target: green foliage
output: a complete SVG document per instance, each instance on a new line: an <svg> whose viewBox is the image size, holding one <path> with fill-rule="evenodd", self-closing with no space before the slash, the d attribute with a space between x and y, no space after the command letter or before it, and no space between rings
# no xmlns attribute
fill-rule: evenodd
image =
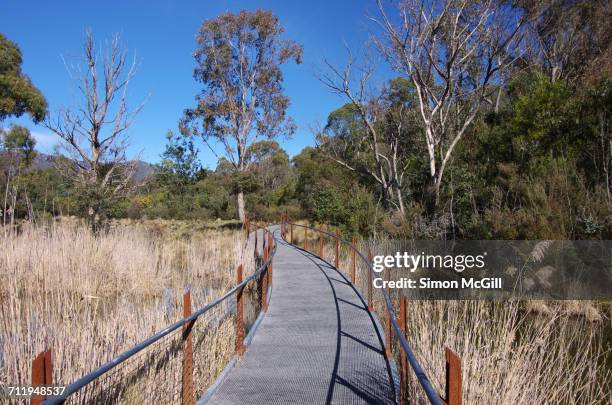
<svg viewBox="0 0 612 405"><path fill-rule="evenodd" d="M600 1L591 13L566 23L563 14L577 16L570 3L553 7L553 20L540 19L536 2L526 11L535 17L548 49L583 49L571 57L568 73L559 72L553 61L526 60L528 68L512 71L499 82L499 105L493 100L470 125L446 167L438 204L432 209L430 164L413 82L403 76L389 81L372 98L363 99L367 108L349 102L330 113L318 147L307 147L291 159L274 138L296 129L286 113L290 100L283 94L281 65L290 60L301 62L301 46L281 39L283 30L277 18L267 11L227 13L202 24L197 39L195 79L203 85L195 108L186 110L179 135L167 133L167 145L153 178L136 193L114 201L70 185L54 170L29 170L26 165L9 173L9 159L16 154L26 164L34 157L34 141L26 129L15 126L3 135L0 156L0 186L5 187L11 176L11 190L17 197L16 216L70 214L86 216L91 206L111 217L234 219L239 211L236 195L243 192L249 218L273 222L285 211L294 219L306 219L339 227L344 233L370 236L382 230L393 237L414 238L517 239L612 239L612 136L610 132L612 113L612 81L605 49L596 52L601 60L589 59L590 70L600 67L592 77L581 76L580 55L590 48L588 32L598 37L597 43L605 43L608 28L593 24L598 13L605 11ZM21 55L18 48L0 34L0 119L29 112L36 120L43 118L47 103L21 72ZM206 142L218 142L225 148L215 170L201 169L192 136L199 136ZM450 132L466 111L448 111L448 121L435 123ZM588 30L578 27L578 37L566 36L558 28L579 25L581 18L589 21ZM386 190L376 178L383 173L391 180ZM396 194L406 203L404 215L397 210ZM447 145L432 152L438 158L444 156ZM362 111L372 116L370 128L363 120ZM391 168L395 164L399 169L396 177Z"/></svg>
<svg viewBox="0 0 612 405"><path fill-rule="evenodd" d="M242 173L248 172L250 163L248 159L265 151L266 145L256 142L281 136L292 136L297 126L287 114L290 99L284 94L282 65L292 60L301 64L302 48L298 43L280 38L285 31L276 16L265 10L248 11L242 10L236 14L228 12L203 23L196 38L198 46L194 54L196 62L194 77L203 87L202 92L196 96L196 108L186 109L180 125L182 134L200 135L207 146L218 142L222 147L224 157L232 166L226 165L227 169ZM244 193L249 191L240 189L236 192L239 217L244 220ZM239 187L246 181L251 190L256 184L244 178L235 178L233 184ZM253 149L255 145L263 147L264 151Z"/></svg>
<svg viewBox="0 0 612 405"><path fill-rule="evenodd" d="M40 121L44 118L47 108L47 102L38 89L33 85L28 77L21 72L22 57L21 52L17 45L6 38L4 35L0 34L0 121L10 116L14 116L19 117L25 113L29 113L35 121Z"/></svg>
<svg viewBox="0 0 612 405"><path fill-rule="evenodd" d="M317 149L307 147L297 156L293 160L297 174L296 197L303 205L309 219L341 227L345 231L351 233L359 233L370 236L376 228L378 220L376 213L376 204L372 192L359 184L357 176L328 159Z"/></svg>
<svg viewBox="0 0 612 405"><path fill-rule="evenodd" d="M194 181L198 173L201 169L201 165L197 157L198 150L196 149L192 138L184 137L175 134L169 130L166 135L167 143L165 151L161 154L162 160L160 167L161 174L175 176L186 181Z"/></svg>
<svg viewBox="0 0 612 405"><path fill-rule="evenodd" d="M156 180L159 186L163 187L169 192L177 195L181 199L183 198L188 186L194 183L201 169L200 163L197 157L198 152L194 145L192 138L179 136L175 135L172 131L168 131L166 135L167 142L165 151L161 155L162 159L161 163L157 166Z"/></svg>
<svg viewBox="0 0 612 405"><path fill-rule="evenodd" d="M518 76L509 86L509 101L498 114L490 113L476 126L474 137L458 150L455 162L451 168L453 179L444 189L444 198L448 207L451 203L457 232L461 237L470 238L526 239L609 238L612 233L612 225L606 179L606 169L611 163L609 133L600 131L609 121L609 80L604 81L584 94L576 94L562 81L552 81L537 71Z"/></svg>
<svg viewBox="0 0 612 405"><path fill-rule="evenodd" d="M3 151L9 155L9 157L19 162L21 166L26 167L29 165L36 155L35 148L36 140L32 137L30 132L27 128L17 125L12 125L6 133L0 128L0 152Z"/></svg>
<svg viewBox="0 0 612 405"><path fill-rule="evenodd" d="M16 198L15 215L18 218L24 218L29 217L30 211L34 215L34 219L47 218L58 215L83 215L78 203L77 194L65 180L59 175L55 169L35 170L26 170L13 179L12 185L17 194Z"/></svg>

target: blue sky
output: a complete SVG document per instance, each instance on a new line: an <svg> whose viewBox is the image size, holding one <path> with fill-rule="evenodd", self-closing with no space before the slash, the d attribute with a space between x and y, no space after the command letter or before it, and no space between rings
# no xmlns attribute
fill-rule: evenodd
<svg viewBox="0 0 612 405"><path fill-rule="evenodd" d="M224 12L261 8L270 9L278 16L286 31L285 36L302 44L304 48L304 61L301 65L289 64L284 67L286 94L292 99L289 113L296 121L298 129L292 139L280 142L290 155L295 155L305 146L315 143L310 128L317 123L324 123L328 114L343 103L339 97L329 92L316 78L316 73L322 70L324 57L336 64L342 64L346 59L345 43L357 54L375 28L367 17L376 13L375 1L315 1L303 2L281 1L175 1L164 0L150 1L139 0L121 1L28 1L4 0L1 7L2 33L20 46L24 57L23 69L47 98L52 113L60 107L74 104L78 98L63 61L79 54L86 29L91 28L98 42L105 40L115 32L120 33L124 43L140 62L138 73L130 87L130 99L133 105L146 98L147 102L130 131L130 155L139 154L144 161L157 162L165 144L165 134L168 129L175 129L184 108L194 105L194 97L200 87L193 79L195 35L202 22ZM18 120L7 120L3 123L17 122L30 128L36 137L41 151L50 152L56 139L46 128L32 124L26 117ZM200 145L200 158L207 167L215 167L216 160L210 151Z"/></svg>

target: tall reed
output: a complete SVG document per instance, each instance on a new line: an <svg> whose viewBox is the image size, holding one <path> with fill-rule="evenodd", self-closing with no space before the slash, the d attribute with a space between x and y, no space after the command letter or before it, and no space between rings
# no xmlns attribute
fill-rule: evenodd
<svg viewBox="0 0 612 405"><path fill-rule="evenodd" d="M252 257L244 255L245 247L241 231L189 229L181 234L164 228L164 223L127 224L116 223L108 231L95 235L85 226L77 223L61 222L43 226L25 226L18 232L2 233L0 241L0 383L29 383L31 360L41 351L52 347L54 359L54 382L69 383L182 317L182 294L187 287L191 290L193 308L197 309L234 285L236 265L243 261L248 273L253 267ZM233 330L223 325L206 338L208 342L214 342L214 358L208 357L208 370L198 370L198 376L206 375L208 384L231 355L234 336Z"/></svg>
<svg viewBox="0 0 612 405"><path fill-rule="evenodd" d="M407 306L407 338L417 358L438 392L445 393L445 347L449 348L461 356L463 379L463 403L530 404L540 403L561 404L608 404L612 390L612 324L610 304L590 301L474 301L411 300ZM339 244L339 269L350 281L352 264L352 253L346 244ZM367 300L368 266L357 257L355 284ZM412 403L428 403L412 371L409 371L409 393ZM376 241L367 245L361 241L357 247L366 257L369 246L374 254L389 253L389 241ZM374 309L382 323L386 325L382 290L373 289ZM336 249L335 242L327 236L324 240L324 257L330 264L335 262ZM317 254L319 250L319 235L311 230L308 234L310 250ZM303 229L295 227L294 232L295 244L303 245ZM391 291L391 296L398 314L398 291ZM399 348L395 339L393 345L395 357L399 361Z"/></svg>

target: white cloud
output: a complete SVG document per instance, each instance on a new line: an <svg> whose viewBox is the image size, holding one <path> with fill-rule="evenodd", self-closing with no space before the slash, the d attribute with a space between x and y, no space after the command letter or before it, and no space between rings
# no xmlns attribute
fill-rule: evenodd
<svg viewBox="0 0 612 405"><path fill-rule="evenodd" d="M59 143L59 139L57 135L51 133L47 133L32 131L31 134L36 140L36 149L44 153L53 153L55 146Z"/></svg>

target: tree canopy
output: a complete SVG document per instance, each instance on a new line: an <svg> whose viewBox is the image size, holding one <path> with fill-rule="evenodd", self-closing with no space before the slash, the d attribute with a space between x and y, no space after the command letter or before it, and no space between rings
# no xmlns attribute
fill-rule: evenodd
<svg viewBox="0 0 612 405"><path fill-rule="evenodd" d="M269 11L259 10L251 12L243 10L237 13L226 13L203 23L197 35L197 48L194 54L196 62L194 77L204 88L196 97L197 107L186 110L182 125L183 131L199 135L214 153L230 162L235 171L245 171L249 165L246 154L250 144L261 139L271 139L280 135L290 136L296 130L293 120L285 114L289 104L289 98L283 94L283 78L281 66L290 60L301 63L302 47L296 43L282 38L283 30L277 17ZM244 219L243 193L238 191L239 218ZM217 143L223 146L223 154L218 154L213 146Z"/></svg>
<svg viewBox="0 0 612 405"><path fill-rule="evenodd" d="M30 114L36 122L43 120L47 110L47 103L41 92L34 86L28 76L21 71L22 59L22 55L21 51L17 45L9 40L4 35L0 34L0 121L12 116L18 117L26 113Z"/></svg>

